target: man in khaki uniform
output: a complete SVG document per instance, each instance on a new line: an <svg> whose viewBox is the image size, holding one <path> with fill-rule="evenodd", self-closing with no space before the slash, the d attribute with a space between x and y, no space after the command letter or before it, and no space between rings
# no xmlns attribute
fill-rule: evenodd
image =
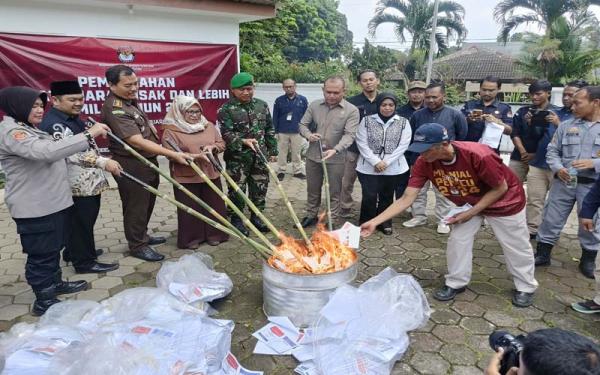
<svg viewBox="0 0 600 375"><path fill-rule="evenodd" d="M126 142L151 162L158 165L157 155L162 155L170 158L181 164L186 164L187 154L175 152L162 147L159 143L158 135L154 126L150 123L146 114L138 107L137 100L138 81L133 69L125 65L116 65L106 70L106 77L110 89L110 93L102 107L102 119L111 129L114 134ZM129 247L132 256L149 261L159 261L165 258L150 246L166 242L164 237L150 237L147 233L147 228L154 206L156 197L135 182L125 178L117 179L119 193L122 201L124 230ZM156 188L159 184L159 176L155 171L141 162L128 152L117 142L111 139L109 146L113 159L120 163L124 170L141 180Z"/></svg>
<svg viewBox="0 0 600 375"><path fill-rule="evenodd" d="M326 160L329 180L329 188L331 200L332 220L336 223L340 218L340 196L347 148L353 143L359 122L359 110L344 99L345 89L345 81L343 77L337 76L331 76L325 81L323 89L324 99L314 101L309 106L300 123L300 134L307 139L310 143L306 156L307 196L306 217L301 221L304 228L317 223L321 199L321 191L323 180L323 171L321 160ZM323 149L323 155L321 155L320 145Z"/></svg>

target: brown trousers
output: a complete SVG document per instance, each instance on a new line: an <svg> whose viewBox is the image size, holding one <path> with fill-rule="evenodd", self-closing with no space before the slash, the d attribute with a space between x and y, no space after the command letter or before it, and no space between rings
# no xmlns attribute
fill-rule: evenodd
<svg viewBox="0 0 600 375"><path fill-rule="evenodd" d="M149 238L147 233L148 223L151 217L155 203L156 196L148 191L138 184L124 177L116 179L122 204L124 231L128 244L130 250L134 251L148 244ZM156 172L133 157L127 157L114 155L113 159L121 164L124 170L137 178L153 187L158 188L159 182L159 176ZM156 158L148 159L158 166Z"/></svg>

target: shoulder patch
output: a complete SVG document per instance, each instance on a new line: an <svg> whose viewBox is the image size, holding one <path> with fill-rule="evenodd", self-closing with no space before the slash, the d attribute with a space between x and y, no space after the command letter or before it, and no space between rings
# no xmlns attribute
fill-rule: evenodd
<svg viewBox="0 0 600 375"><path fill-rule="evenodd" d="M113 109L112 114L118 115L122 115L126 114L126 112L122 110L114 110Z"/></svg>
<svg viewBox="0 0 600 375"><path fill-rule="evenodd" d="M118 99L115 98L113 102L113 107L116 108L122 108L123 106L122 100Z"/></svg>
<svg viewBox="0 0 600 375"><path fill-rule="evenodd" d="M25 131L21 130L15 130L11 132L10 135L14 140L18 141L22 141L31 136L31 134Z"/></svg>

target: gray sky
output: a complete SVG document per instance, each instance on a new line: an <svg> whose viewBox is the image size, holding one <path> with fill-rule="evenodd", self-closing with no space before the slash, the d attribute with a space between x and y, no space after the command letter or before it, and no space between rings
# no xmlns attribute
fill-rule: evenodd
<svg viewBox="0 0 600 375"><path fill-rule="evenodd" d="M467 41L476 42L491 41L495 41L499 30L499 26L493 18L493 8L499 2L496 0L455 0L465 8L465 23L468 30ZM339 10L347 16L349 29L354 33L354 38L355 46L362 46L364 38L368 36L368 31L367 24L374 14L377 0L340 0ZM375 39L369 38L369 40L381 45L391 48L400 49L407 49L409 45L402 46L397 40L390 25L379 26ZM536 27L531 26L527 30L534 32L538 31ZM599 8L595 7L596 15Z"/></svg>

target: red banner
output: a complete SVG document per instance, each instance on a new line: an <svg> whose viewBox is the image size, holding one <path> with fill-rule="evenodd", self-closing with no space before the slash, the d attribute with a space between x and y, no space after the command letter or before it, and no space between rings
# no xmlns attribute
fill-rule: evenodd
<svg viewBox="0 0 600 375"><path fill-rule="evenodd" d="M79 37L64 37L0 33L0 88L19 85L48 90L51 81L77 79L84 91L85 103L83 110L84 118L88 115L98 118L102 104L109 92L104 75L106 68L118 64L126 64L134 69L139 80L138 98L141 106L155 124L160 124L175 96L186 95L198 98L204 109L206 117L214 122L217 110L230 96L229 81L237 70L237 54L235 45L222 45L122 40Z"/></svg>

